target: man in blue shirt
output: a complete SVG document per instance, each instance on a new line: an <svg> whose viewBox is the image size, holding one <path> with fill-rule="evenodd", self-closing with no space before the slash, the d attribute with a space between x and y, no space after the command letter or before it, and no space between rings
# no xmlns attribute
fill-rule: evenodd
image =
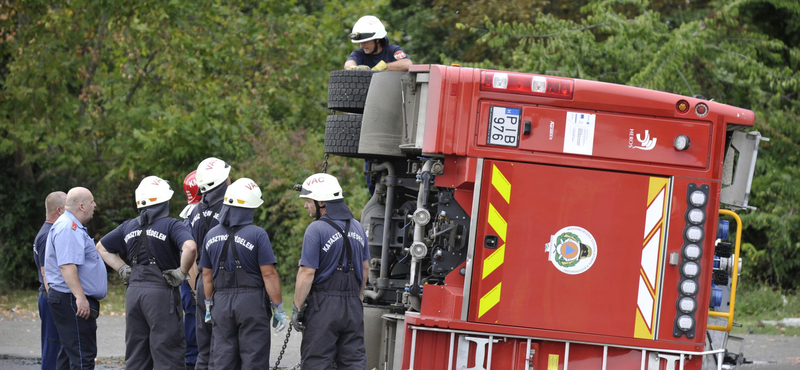
<svg viewBox="0 0 800 370"><path fill-rule="evenodd" d="M390 45L388 39L387 33L383 24L376 16L368 15L360 18L354 26L350 35L352 43L360 44L360 48L351 53L344 65L344 69L370 69L378 71L386 70L391 71L407 71L412 64L411 60L399 45Z"/></svg>
<svg viewBox="0 0 800 370"><path fill-rule="evenodd" d="M169 201L174 193L167 182L157 176L150 176L143 179L134 194L140 214L137 218L128 220L103 237L96 247L104 261L119 273L128 287L126 293L126 367L130 369L182 369L185 365L185 347L181 301L179 287L188 277L188 272L194 262L196 245L183 221L167 217L169 212ZM120 255L128 256L132 266L125 264Z"/></svg>
<svg viewBox="0 0 800 370"><path fill-rule="evenodd" d="M220 224L210 230L202 245L205 250L201 259L206 310L205 322L210 322L213 318L212 363L218 368L222 363L226 369L268 369L270 349L270 310L274 311L273 325L279 333L288 324L283 306L279 277L275 267L276 261L266 230L252 224L254 217L254 210L263 203L262 194L258 186L250 178L241 178L229 186L226 192Z"/></svg>
<svg viewBox="0 0 800 370"><path fill-rule="evenodd" d="M187 219L189 223L193 239L199 242L203 241L207 233L214 227L219 224L220 215L223 198L230 183L229 173L232 167L222 160L214 157L208 157L198 165L195 175L196 182L202 195L201 202L192 211ZM210 361L212 330L212 325L205 322L206 309L204 303L205 296L203 287L202 268L199 263L205 248L201 247L197 249L196 265L199 271L197 277L195 286L196 290L196 307L195 311L196 327L196 339L198 351L195 367L198 370L206 370L213 367Z"/></svg>
<svg viewBox="0 0 800 370"><path fill-rule="evenodd" d="M41 321L41 347L42 351L41 370L66 369L69 365L67 357L62 357L62 364L57 364L58 355L62 348L56 327L47 302L47 292L50 288L46 283L44 267L45 263L44 259L48 233L54 223L65 211L66 192L57 191L49 194L45 199L46 220L40 229L33 244L34 260L36 264L40 282L38 307Z"/></svg>
<svg viewBox="0 0 800 370"><path fill-rule="evenodd" d="M303 244L300 268L297 275L292 322L296 330L304 331L301 346L302 369L329 369L335 360L338 370L362 369L366 367L363 314L361 298L369 270L368 261L370 257L366 235L362 226L353 216L343 199L343 192L336 178L328 174L321 173L310 176L302 185L300 197L306 199L304 207L315 220L306 229Z"/></svg>
<svg viewBox="0 0 800 370"><path fill-rule="evenodd" d="M92 217L96 206L92 193L87 188L77 187L69 191L66 198L66 212L58 218L48 233L45 257L45 279L50 288L48 295L48 303L60 337L63 350L59 355L59 363L63 356L68 356L71 369L94 369L97 352L96 332L97 328L96 320L99 315L99 300L107 295L107 274L105 266L95 248L95 244L84 226Z"/></svg>

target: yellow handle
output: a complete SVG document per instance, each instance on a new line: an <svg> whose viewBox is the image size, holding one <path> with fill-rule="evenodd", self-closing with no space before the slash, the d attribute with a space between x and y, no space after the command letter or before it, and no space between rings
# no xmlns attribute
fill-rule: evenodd
<svg viewBox="0 0 800 370"><path fill-rule="evenodd" d="M715 317L719 317L727 319L727 325L723 326L711 325L707 326L707 330L713 330L730 332L732 329L735 305L735 301L738 282L738 273L742 227L742 222L739 216L735 212L724 209L720 209L719 214L732 217L736 222L737 226L735 242L735 246L733 260L733 274L731 288L729 312L724 312L710 311L708 316Z"/></svg>

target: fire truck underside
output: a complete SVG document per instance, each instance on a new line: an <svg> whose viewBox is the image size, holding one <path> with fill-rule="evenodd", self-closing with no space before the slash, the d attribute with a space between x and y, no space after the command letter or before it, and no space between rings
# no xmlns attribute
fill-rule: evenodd
<svg viewBox="0 0 800 370"><path fill-rule="evenodd" d="M326 126L326 152L365 159L366 176L375 193L361 212L371 254L369 279L364 297L368 368L386 369L680 369L721 368L730 329L738 268L738 242L718 230L720 202L735 208L749 208L747 201L760 135L743 131L755 120L751 111L698 99L630 87L554 77L443 66L414 66L409 73L333 72L328 106L347 113L329 116ZM720 325L722 336L707 334L708 322ZM724 218L738 219L733 212L723 210Z"/></svg>

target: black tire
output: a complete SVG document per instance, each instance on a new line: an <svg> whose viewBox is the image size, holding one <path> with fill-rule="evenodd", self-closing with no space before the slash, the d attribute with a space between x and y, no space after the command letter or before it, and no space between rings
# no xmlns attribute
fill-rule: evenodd
<svg viewBox="0 0 800 370"><path fill-rule="evenodd" d="M328 99L328 108L334 110L351 113L363 113L364 106L373 73L373 71L348 70L331 71L329 82Z"/></svg>
<svg viewBox="0 0 800 370"><path fill-rule="evenodd" d="M731 257L733 254L733 247L731 243L727 242L719 242L715 248L715 254L720 257L727 258Z"/></svg>
<svg viewBox="0 0 800 370"><path fill-rule="evenodd" d="M712 275L712 282L717 285L724 286L728 284L729 279L728 274L726 271L720 270L713 270Z"/></svg>
<svg viewBox="0 0 800 370"><path fill-rule="evenodd" d="M326 153L340 155L340 156L357 157L358 151L362 118L362 114L346 114L344 115L328 115L326 122L324 148Z"/></svg>

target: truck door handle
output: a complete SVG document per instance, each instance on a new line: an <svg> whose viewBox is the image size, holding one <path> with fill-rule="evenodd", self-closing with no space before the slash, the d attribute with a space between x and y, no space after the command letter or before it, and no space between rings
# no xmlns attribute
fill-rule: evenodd
<svg viewBox="0 0 800 370"><path fill-rule="evenodd" d="M484 247L487 248L492 249L496 249L498 246L498 237L494 235L486 235L484 241Z"/></svg>

